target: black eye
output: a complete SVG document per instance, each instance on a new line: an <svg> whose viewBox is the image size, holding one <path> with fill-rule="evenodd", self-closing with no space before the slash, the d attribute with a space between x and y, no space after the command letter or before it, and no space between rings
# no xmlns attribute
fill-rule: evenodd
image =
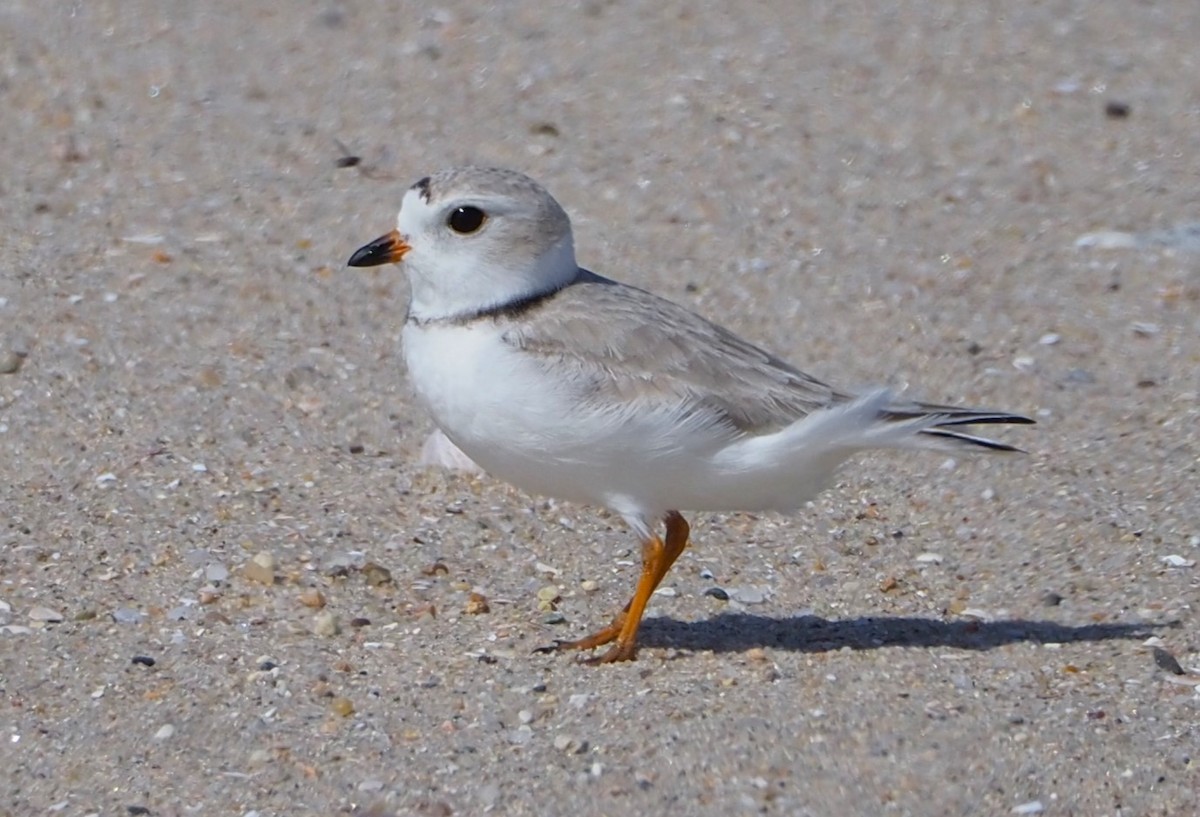
<svg viewBox="0 0 1200 817"><path fill-rule="evenodd" d="M471 206L464 206L456 209L450 214L447 223L450 228L460 234L470 234L479 230L486 220L487 216L481 209Z"/></svg>

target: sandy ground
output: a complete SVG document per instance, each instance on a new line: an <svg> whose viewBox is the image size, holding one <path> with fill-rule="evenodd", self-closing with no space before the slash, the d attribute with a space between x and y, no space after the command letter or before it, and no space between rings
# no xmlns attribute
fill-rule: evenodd
<svg viewBox="0 0 1200 817"><path fill-rule="evenodd" d="M0 589L0 815L374 814L1187 815L1200 811L1200 473L1200 252L1184 226L1200 222L1200 3L1088 0L1012 4L902 3L876 16L870 4L665 2L495 3L5 2L0 9ZM909 385L912 396L1024 410L1040 423L1006 433L1028 456L948 460L941 454L863 457L813 507L793 516L697 515L694 542L651 605L638 662L594 669L532 648L600 626L632 589L638 552L619 517L533 498L492 480L418 466L430 423L413 402L398 348L407 288L398 269L347 270L353 249L391 228L404 187L433 169L467 161L517 167L542 180L573 214L581 263L684 303L837 383Z"/></svg>

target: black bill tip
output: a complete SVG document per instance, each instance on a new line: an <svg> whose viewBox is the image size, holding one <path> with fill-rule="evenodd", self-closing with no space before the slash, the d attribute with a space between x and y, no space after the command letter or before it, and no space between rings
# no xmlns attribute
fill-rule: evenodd
<svg viewBox="0 0 1200 817"><path fill-rule="evenodd" d="M410 249L409 245L404 241L398 231L393 231L361 247L353 253L348 262L349 267L367 267L399 262Z"/></svg>

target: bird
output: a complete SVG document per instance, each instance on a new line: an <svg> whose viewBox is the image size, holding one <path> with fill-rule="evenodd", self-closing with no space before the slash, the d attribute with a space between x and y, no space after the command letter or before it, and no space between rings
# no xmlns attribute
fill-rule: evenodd
<svg viewBox="0 0 1200 817"><path fill-rule="evenodd" d="M973 425L1034 423L1033 419L1012 412L905 401L883 387L856 393L831 386L687 308L642 289L600 275L577 265L570 216L543 186L518 170L460 165L421 178L404 193L395 228L351 254L349 267L399 264L409 281L409 304L401 336L403 355L415 394L442 433L485 472L532 494L608 508L621 516L641 542L641 572L629 602L604 627L579 639L557 641L546 649L588 651L580 660L601 665L636 658L638 632L648 600L690 541L684 511L796 511L829 485L842 462L869 448L1012 452L1020 449L975 433Z"/></svg>

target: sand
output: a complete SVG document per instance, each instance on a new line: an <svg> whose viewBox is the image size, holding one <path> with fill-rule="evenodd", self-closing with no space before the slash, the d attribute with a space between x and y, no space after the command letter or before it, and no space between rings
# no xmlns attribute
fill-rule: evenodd
<svg viewBox="0 0 1200 817"><path fill-rule="evenodd" d="M0 217L0 815L656 815L1187 815L1200 811L1200 471L1200 256L1188 226L1200 222L1200 6L1193 2L901 3L884 12L849 3L500 3L7 3L0 10ZM420 467L419 449L432 427L407 385L399 345L408 289L398 268L346 269L351 251L391 228L404 188L428 172L463 161L516 167L543 181L572 214L582 264L686 304L820 376L850 386L891 385L919 398L1026 411L1039 425L1005 431L1027 456L863 456L812 506L795 515L696 514L693 542L649 608L639 661L596 669L533 648L601 626L633 588L638 544L613 513L531 497L487 477Z"/></svg>

